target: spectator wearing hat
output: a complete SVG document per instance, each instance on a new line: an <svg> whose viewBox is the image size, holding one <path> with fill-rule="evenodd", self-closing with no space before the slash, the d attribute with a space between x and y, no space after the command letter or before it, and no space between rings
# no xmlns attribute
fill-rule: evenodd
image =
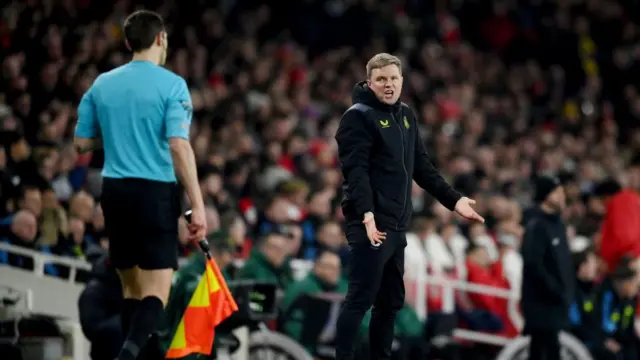
<svg viewBox="0 0 640 360"><path fill-rule="evenodd" d="M633 189L623 189L619 183L612 179L608 179L597 185L594 190L594 196L601 204L604 211L604 217L601 228L601 236L599 246L599 254L607 265L610 271L616 268L620 258L626 254L631 255L635 258L640 257L640 221L636 220L640 218L640 197Z"/></svg>
<svg viewBox="0 0 640 360"><path fill-rule="evenodd" d="M529 360L560 360L559 331L569 327L569 308L574 296L575 278L565 225L560 215L565 206L565 191L558 178L547 176L541 176L536 180L534 201L539 205L530 212L530 219L526 226L522 249L523 261L522 308L525 323L524 332L531 336Z"/></svg>
<svg viewBox="0 0 640 360"><path fill-rule="evenodd" d="M32 149L25 137L16 132L9 135L7 141L7 162L20 183L35 183L40 184L42 179L38 174L37 166L32 156Z"/></svg>

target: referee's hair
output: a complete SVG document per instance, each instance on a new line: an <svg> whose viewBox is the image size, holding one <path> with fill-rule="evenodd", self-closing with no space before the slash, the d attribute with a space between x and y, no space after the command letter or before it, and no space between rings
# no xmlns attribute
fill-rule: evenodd
<svg viewBox="0 0 640 360"><path fill-rule="evenodd" d="M124 23L124 33L127 44L131 51L138 52L148 49L152 46L155 38L159 33L165 29L164 22L161 16L156 12L145 10L138 10L127 17Z"/></svg>

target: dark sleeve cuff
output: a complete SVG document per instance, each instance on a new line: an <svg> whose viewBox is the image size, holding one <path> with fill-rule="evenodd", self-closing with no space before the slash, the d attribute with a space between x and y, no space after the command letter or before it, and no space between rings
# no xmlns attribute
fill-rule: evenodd
<svg viewBox="0 0 640 360"><path fill-rule="evenodd" d="M437 199L441 204L451 211L455 211L455 206L462 196L460 193L453 189L454 188L449 187L448 191Z"/></svg>

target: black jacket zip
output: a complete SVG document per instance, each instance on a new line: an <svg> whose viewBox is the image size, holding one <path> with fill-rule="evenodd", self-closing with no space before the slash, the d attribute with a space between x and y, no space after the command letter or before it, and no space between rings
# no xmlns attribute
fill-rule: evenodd
<svg viewBox="0 0 640 360"><path fill-rule="evenodd" d="M404 147L405 141L404 134L400 125L397 121L395 115L391 112L391 116L394 122L397 126L400 132L401 137L402 141L401 143L402 149L402 164L405 175L405 178L408 178L408 172L406 168L405 159L405 145ZM397 223L396 224L396 230L398 230L406 212L407 192L408 181L405 179L404 186L405 184L403 195L403 210Z"/></svg>

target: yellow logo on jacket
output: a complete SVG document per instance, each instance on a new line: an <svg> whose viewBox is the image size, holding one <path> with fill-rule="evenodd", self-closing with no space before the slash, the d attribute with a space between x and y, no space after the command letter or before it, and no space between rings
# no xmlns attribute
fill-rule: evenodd
<svg viewBox="0 0 640 360"><path fill-rule="evenodd" d="M405 128L409 129L410 127L409 120L408 122L406 115L404 118L404 124Z"/></svg>
<svg viewBox="0 0 640 360"><path fill-rule="evenodd" d="M389 120L380 120L379 123L380 123L382 128L387 128L391 125L389 125Z"/></svg>

